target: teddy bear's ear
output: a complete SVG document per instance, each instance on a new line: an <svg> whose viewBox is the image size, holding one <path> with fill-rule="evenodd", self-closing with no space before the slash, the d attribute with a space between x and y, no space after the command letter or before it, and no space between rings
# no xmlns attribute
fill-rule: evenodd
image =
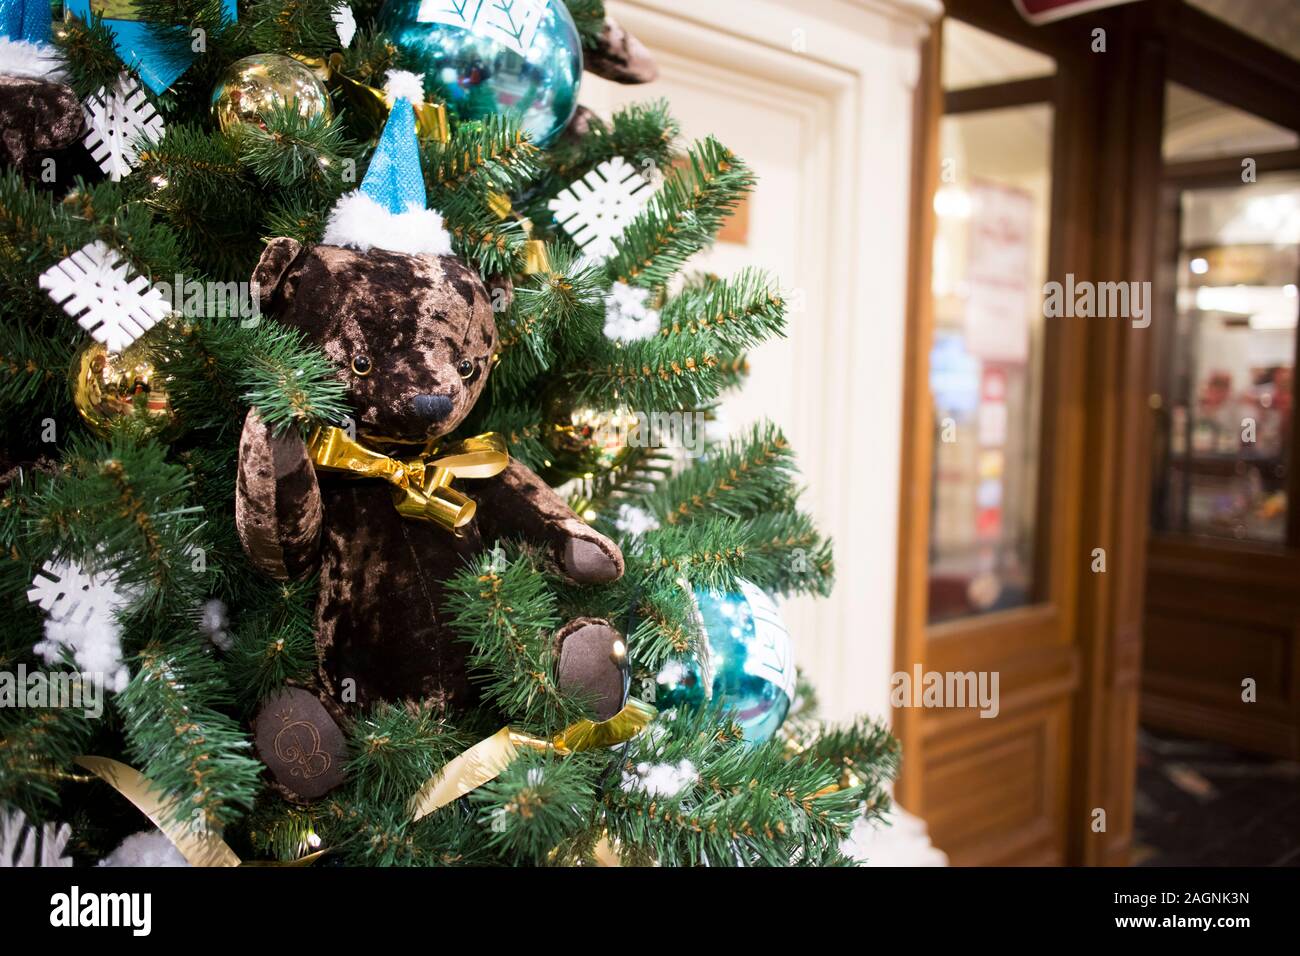
<svg viewBox="0 0 1300 956"><path fill-rule="evenodd" d="M268 242L254 271L252 279L257 288L260 306L263 311L270 310L281 297L282 286L285 278L303 250L303 244L296 240L286 237L277 237Z"/></svg>

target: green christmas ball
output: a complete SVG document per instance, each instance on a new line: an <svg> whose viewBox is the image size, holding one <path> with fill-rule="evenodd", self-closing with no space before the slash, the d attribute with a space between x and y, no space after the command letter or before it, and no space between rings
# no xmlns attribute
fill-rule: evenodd
<svg viewBox="0 0 1300 956"><path fill-rule="evenodd" d="M516 117L535 144L547 146L563 131L576 110L583 66L580 39L573 20L563 0L502 0L498 2L432 3L427 0L388 0L381 12L379 24L407 54L454 115L461 120L477 120L496 115Z"/></svg>

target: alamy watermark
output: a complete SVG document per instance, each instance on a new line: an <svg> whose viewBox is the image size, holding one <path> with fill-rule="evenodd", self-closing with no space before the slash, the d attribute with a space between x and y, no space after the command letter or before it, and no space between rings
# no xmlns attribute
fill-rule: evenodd
<svg viewBox="0 0 1300 956"><path fill-rule="evenodd" d="M1076 281L1073 273L1067 273L1064 283L1053 280L1043 285L1043 313L1046 318L1118 318L1131 320L1134 328L1147 328L1151 323L1152 285L1151 281L1107 282Z"/></svg>
<svg viewBox="0 0 1300 956"><path fill-rule="evenodd" d="M624 446L632 448L657 448L680 447L690 459L703 455L709 443L707 432L708 420L704 411L633 411L623 415L613 416L612 420L595 427L592 437L598 444L611 447Z"/></svg>
<svg viewBox="0 0 1300 956"><path fill-rule="evenodd" d="M256 282L220 282L189 279L178 273L169 281L165 279L152 282L153 287L172 305L174 312L186 318L238 318L244 327L255 327L261 319L261 299L260 284Z"/></svg>
<svg viewBox="0 0 1300 956"><path fill-rule="evenodd" d="M97 719L104 713L105 677L103 673L92 672L28 670L21 662L15 671L0 671L0 708L80 708L88 719Z"/></svg>
<svg viewBox="0 0 1300 956"><path fill-rule="evenodd" d="M939 672L935 671L923 672L922 664L916 663L912 672L900 671L891 676L890 702L893 707L902 708L912 707L953 709L980 708L980 718L995 718L1000 711L999 689L1000 675L999 671Z"/></svg>

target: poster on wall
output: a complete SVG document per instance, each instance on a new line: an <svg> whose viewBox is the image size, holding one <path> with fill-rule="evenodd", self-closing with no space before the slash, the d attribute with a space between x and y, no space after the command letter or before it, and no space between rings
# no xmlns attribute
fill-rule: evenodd
<svg viewBox="0 0 1300 956"><path fill-rule="evenodd" d="M985 361L1019 364L1026 362L1029 354L1030 316L1035 299L1031 281L1034 215L1034 198L1030 192L998 183L976 180L971 185L973 212L969 227L965 321L966 344L970 353Z"/></svg>

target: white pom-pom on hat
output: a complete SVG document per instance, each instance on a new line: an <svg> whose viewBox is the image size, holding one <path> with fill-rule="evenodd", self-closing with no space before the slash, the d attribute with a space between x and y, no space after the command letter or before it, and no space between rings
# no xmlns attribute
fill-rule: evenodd
<svg viewBox="0 0 1300 956"><path fill-rule="evenodd" d="M387 73L383 92L394 99L405 99L414 104L422 103L424 99L423 81L420 76L410 71L398 70L392 70Z"/></svg>
<svg viewBox="0 0 1300 956"><path fill-rule="evenodd" d="M26 78L59 81L64 78L63 66L54 47L41 43L36 43L0 37L0 74Z"/></svg>
<svg viewBox="0 0 1300 956"><path fill-rule="evenodd" d="M330 215L323 238L325 244L354 248L364 252L376 248L416 255L421 254L452 255L451 239L438 212L412 203L403 213L394 214L358 189L341 197Z"/></svg>

